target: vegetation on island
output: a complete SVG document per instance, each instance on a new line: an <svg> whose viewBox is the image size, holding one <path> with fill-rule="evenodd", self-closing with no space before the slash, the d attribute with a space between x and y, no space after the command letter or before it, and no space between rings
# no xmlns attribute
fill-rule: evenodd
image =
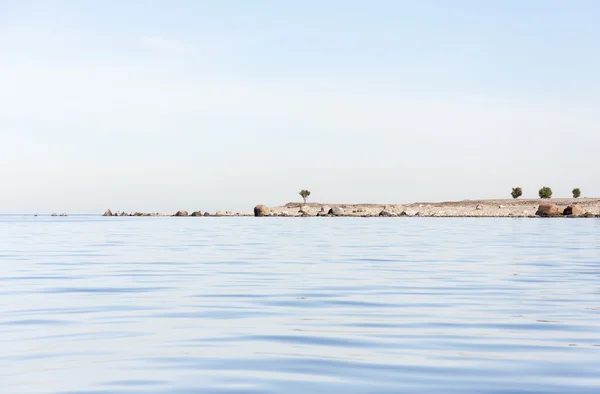
<svg viewBox="0 0 600 394"><path fill-rule="evenodd" d="M514 187L516 188L512 188L511 196L515 199L516 199L521 196L522 196L522 188L520 187Z"/></svg>
<svg viewBox="0 0 600 394"><path fill-rule="evenodd" d="M538 193L540 198L544 199L545 198L551 198L552 196L552 191L550 187L545 186L541 188Z"/></svg>
<svg viewBox="0 0 600 394"><path fill-rule="evenodd" d="M306 202L308 197L310 196L311 192L308 190L304 190L304 189L300 191L299 194L303 199L304 201L305 204Z"/></svg>
<svg viewBox="0 0 600 394"><path fill-rule="evenodd" d="M572 190L573 198L579 198L581 195L581 190L578 188L576 188Z"/></svg>

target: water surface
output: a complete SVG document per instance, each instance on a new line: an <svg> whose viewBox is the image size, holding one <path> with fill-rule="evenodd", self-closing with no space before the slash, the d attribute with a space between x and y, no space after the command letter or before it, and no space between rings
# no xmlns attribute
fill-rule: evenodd
<svg viewBox="0 0 600 394"><path fill-rule="evenodd" d="M0 216L0 393L192 394L197 393L600 393L600 220L591 219L353 218L136 218Z"/></svg>

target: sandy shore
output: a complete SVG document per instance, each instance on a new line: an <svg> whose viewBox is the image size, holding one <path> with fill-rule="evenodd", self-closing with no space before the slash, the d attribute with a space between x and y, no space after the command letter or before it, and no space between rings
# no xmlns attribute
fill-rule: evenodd
<svg viewBox="0 0 600 394"><path fill-rule="evenodd" d="M386 217L535 217L540 204L555 204L559 209L561 214L565 207L577 205L583 211L579 216L600 217L600 198L583 198L571 199L514 199L471 200L440 202L420 202L405 204L332 204L291 202L282 206L270 207L259 206L265 209L263 216L277 216L288 217L315 216ZM224 211L218 211L214 213L197 211L193 212L181 211L169 214L159 213L137 213L112 212L108 209L103 216L212 216L223 217L240 216L255 216L253 211L240 212ZM332 215L328 215L332 209L336 212Z"/></svg>
<svg viewBox="0 0 600 394"><path fill-rule="evenodd" d="M384 216L459 217L534 217L540 204L545 203L555 204L562 209L570 205L578 205L587 213L593 215L600 215L600 198L557 199L508 199L486 200L471 200L440 202L420 202L405 204L349 204L289 203L282 206L270 208L272 214L286 216L297 216L306 211L306 215L314 216L321 212L327 212L334 207L342 208L343 216Z"/></svg>

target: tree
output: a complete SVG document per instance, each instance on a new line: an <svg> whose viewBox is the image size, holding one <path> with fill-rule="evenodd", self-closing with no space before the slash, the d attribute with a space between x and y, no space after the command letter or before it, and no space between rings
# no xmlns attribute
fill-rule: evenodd
<svg viewBox="0 0 600 394"><path fill-rule="evenodd" d="M539 197L542 198L551 198L552 194L552 191L550 187L544 186L539 191Z"/></svg>
<svg viewBox="0 0 600 394"><path fill-rule="evenodd" d="M518 197L522 196L522 188L520 187L514 187L516 188L512 188L512 190L511 194L514 199L518 198Z"/></svg>
<svg viewBox="0 0 600 394"><path fill-rule="evenodd" d="M303 189L299 193L302 198L303 198L304 202L305 204L307 199L310 196L311 192Z"/></svg>
<svg viewBox="0 0 600 394"><path fill-rule="evenodd" d="M573 196L573 198L579 198L581 195L581 190L578 188L576 188L572 190Z"/></svg>

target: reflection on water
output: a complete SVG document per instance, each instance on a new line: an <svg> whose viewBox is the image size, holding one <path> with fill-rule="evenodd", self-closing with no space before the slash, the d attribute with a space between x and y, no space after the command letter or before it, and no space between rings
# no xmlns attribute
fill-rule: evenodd
<svg viewBox="0 0 600 394"><path fill-rule="evenodd" d="M106 218L73 215L67 218L0 216L0 393L190 393L600 393L600 220L380 218Z"/></svg>

